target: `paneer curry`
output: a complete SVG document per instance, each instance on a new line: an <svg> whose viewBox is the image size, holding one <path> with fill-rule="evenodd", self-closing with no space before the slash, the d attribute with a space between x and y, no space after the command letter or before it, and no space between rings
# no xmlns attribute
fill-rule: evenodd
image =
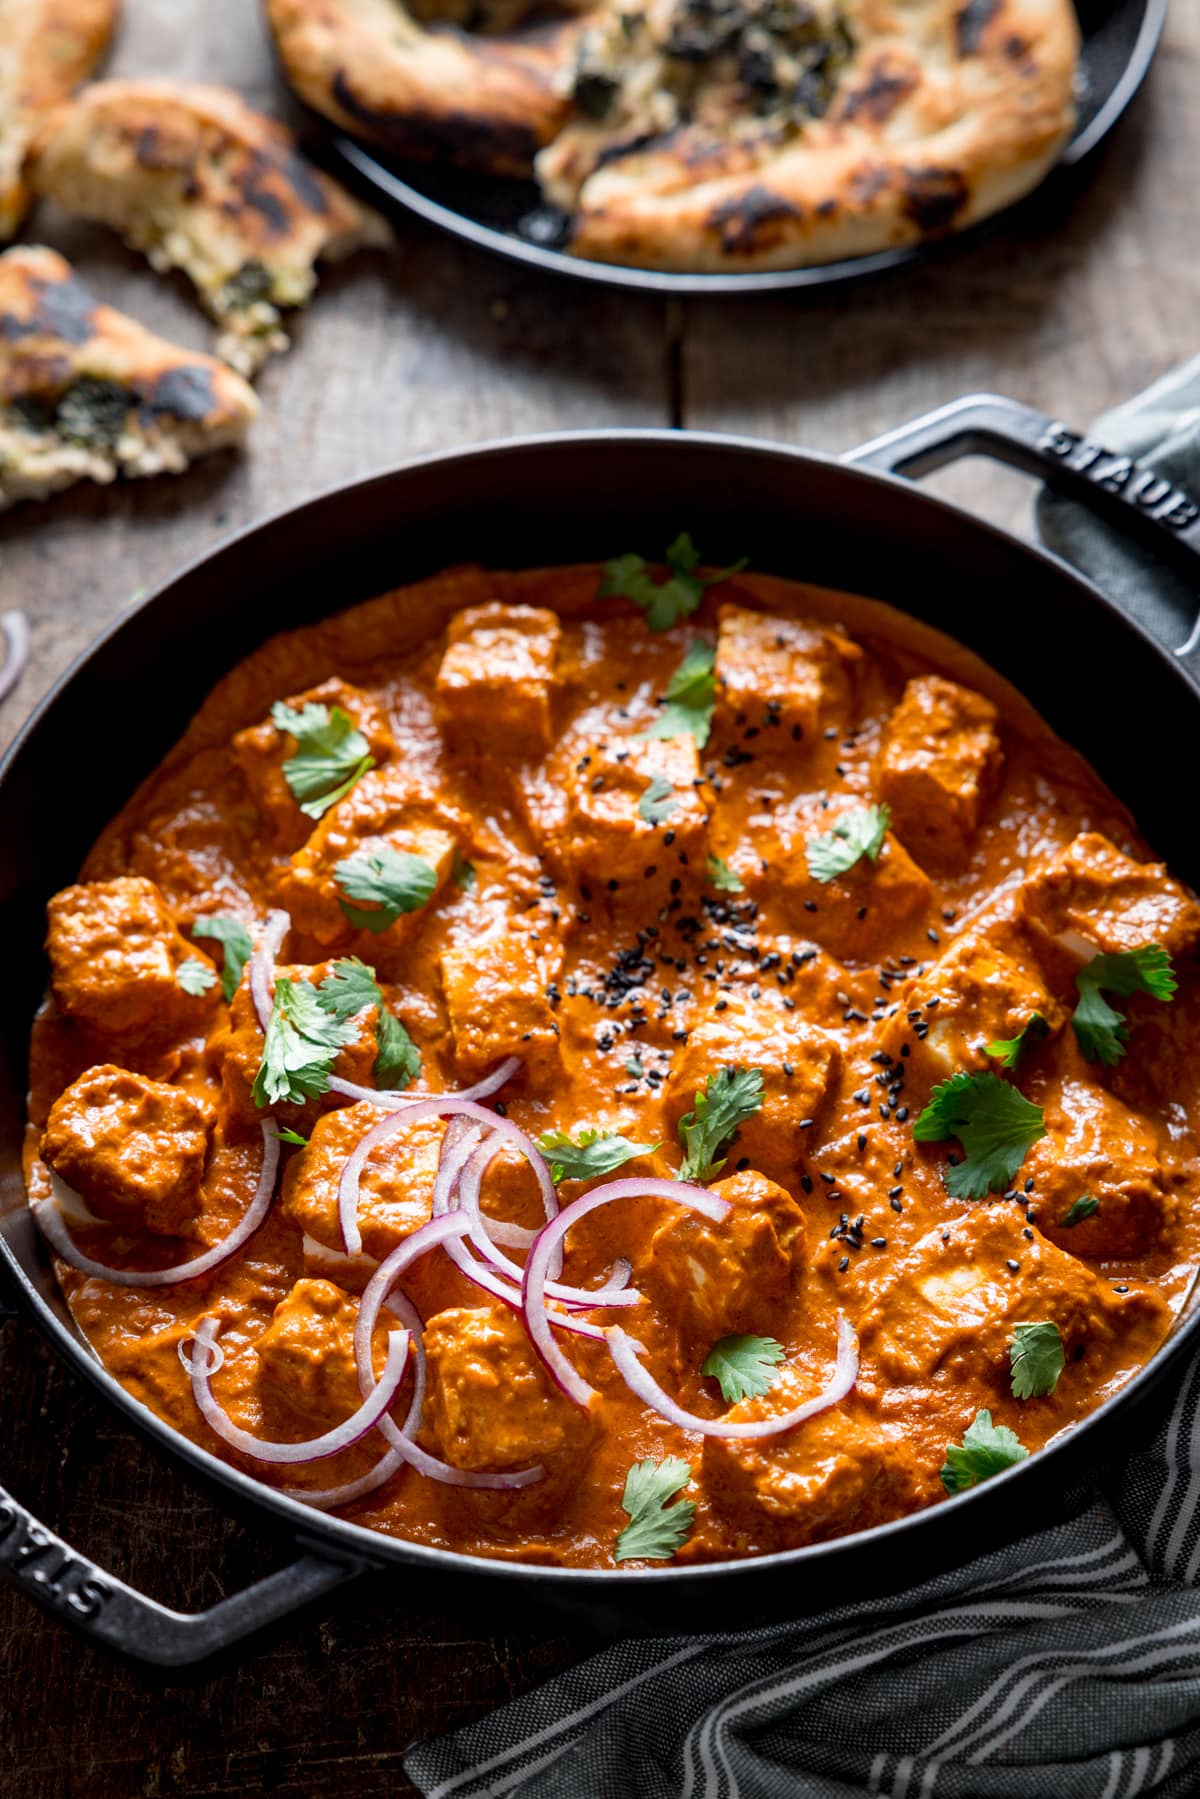
<svg viewBox="0 0 1200 1799"><path fill-rule="evenodd" d="M33 1028L27 1188L76 1324L113 1375L162 1420L258 1479L383 1533L475 1555L595 1568L748 1557L848 1533L936 1504L1038 1451L1083 1418L1152 1356L1186 1305L1197 1258L1200 1107L1200 905L1150 852L1118 801L1005 683L962 648L883 604L736 570L705 572L686 534L665 559L517 573L456 569L273 639L231 672L48 909L49 992Z"/></svg>

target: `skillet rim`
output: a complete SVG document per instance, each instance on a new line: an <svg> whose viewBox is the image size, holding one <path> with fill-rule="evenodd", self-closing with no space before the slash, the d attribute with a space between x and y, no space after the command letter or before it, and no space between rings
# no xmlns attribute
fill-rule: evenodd
<svg viewBox="0 0 1200 1799"><path fill-rule="evenodd" d="M296 1540L318 1548L326 1541L341 1557L492 1581L533 1581L566 1597L572 1589L628 1605L638 1592L669 1588L723 1588L740 1575L747 1586L758 1575L838 1565L868 1543L876 1552L899 1547L943 1517L960 1528L973 1504L981 1521L980 1552L994 1546L999 1535L983 1519L1004 1509L1003 1497L1050 1485L1054 1476L1091 1474L1097 1462L1083 1451L1090 1435L1111 1430L1115 1416L1159 1386L1200 1330L1200 1304L1191 1293L1159 1349L1120 1389L1026 1460L980 1485L897 1519L803 1546L735 1559L640 1569L563 1567L476 1555L392 1536L305 1505L226 1462L155 1415L116 1380L79 1331L69 1329L40 1294L8 1239L11 1221L32 1235L38 1257L46 1255L27 1205L0 1212L0 1254L28 1312L57 1353L112 1404L133 1429L185 1463L202 1479L231 1491L243 1504L294 1525ZM7 784L28 740L94 657L127 630L135 639L147 613L164 603L179 583L306 513L347 503L351 496L430 470L506 459L540 451L647 445L688 455L704 449L786 462L799 474L812 465L850 481L902 491L907 507L966 526L984 548L988 539L1032 560L1143 642L1195 707L1200 700L1196 682L1160 641L1069 562L903 477L801 447L739 434L650 427L601 427L494 439L416 456L285 505L200 550L110 622L75 658L35 705L0 760L0 790ZM655 1628L668 1635L673 1625L664 1619Z"/></svg>

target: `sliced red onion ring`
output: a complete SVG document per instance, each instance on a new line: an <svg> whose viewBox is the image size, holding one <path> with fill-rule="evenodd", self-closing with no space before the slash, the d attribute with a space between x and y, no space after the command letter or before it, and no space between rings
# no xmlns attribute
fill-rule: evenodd
<svg viewBox="0 0 1200 1799"><path fill-rule="evenodd" d="M78 1271L118 1286L153 1288L203 1276L231 1257L252 1237L267 1216L273 1198L279 1159L279 1140L265 1123L262 1127L263 1143L263 1160L254 1197L241 1221L221 1242L194 1259L167 1269L154 1271L129 1271L108 1266L83 1255L75 1245L53 1199L45 1199L32 1207L35 1220L57 1255Z"/></svg>
<svg viewBox="0 0 1200 1799"><path fill-rule="evenodd" d="M389 1333L386 1364L382 1376L367 1399L350 1418L320 1436L298 1443L274 1442L261 1439L233 1424L211 1391L210 1379L213 1372L209 1352L215 1345L221 1321L212 1317L204 1319L195 1335L195 1346L206 1353L203 1367L193 1364L192 1384L195 1401L210 1428L226 1443L256 1460L274 1464L300 1464L326 1458L354 1445L377 1426L395 1399L403 1381L412 1332L405 1329Z"/></svg>
<svg viewBox="0 0 1200 1799"><path fill-rule="evenodd" d="M364 1101L388 1111L396 1110L427 1097L423 1094L368 1088L331 1076L328 1089L357 1101ZM520 1059L514 1056L503 1061L493 1074L454 1095L460 1099L478 1100L489 1096L503 1086L521 1066Z"/></svg>
<svg viewBox="0 0 1200 1799"><path fill-rule="evenodd" d="M483 1128L460 1116L450 1120L444 1133L432 1198L431 1216L442 1216L454 1208L452 1203L456 1184L463 1168L484 1134Z"/></svg>
<svg viewBox="0 0 1200 1799"><path fill-rule="evenodd" d="M838 1317L838 1349L833 1373L828 1384L819 1394L780 1416L744 1423L705 1418L684 1409L661 1388L640 1360L638 1350L631 1338L616 1325L605 1332L616 1367L635 1396L669 1422L683 1430L717 1438L752 1440L775 1436L788 1431L846 1397L856 1381L859 1364L859 1344L853 1325L843 1316Z"/></svg>
<svg viewBox="0 0 1200 1799"><path fill-rule="evenodd" d="M343 1166L338 1193L339 1218L347 1254L361 1254L362 1242L357 1216L361 1173L372 1152L391 1135L426 1117L465 1117L484 1125L497 1137L512 1144L529 1162L541 1190L547 1219L554 1217L558 1209L558 1200L548 1167L531 1140L510 1121L459 1095L438 1095L417 1100L396 1111L387 1113L364 1134Z"/></svg>
<svg viewBox="0 0 1200 1799"><path fill-rule="evenodd" d="M275 910L268 913L264 926L250 961L250 988L253 1002L260 1027L265 1036L271 1014L274 982L274 970L283 941L290 927L290 916L286 911Z"/></svg>
<svg viewBox="0 0 1200 1799"><path fill-rule="evenodd" d="M502 1252L496 1245L506 1240L497 1224L481 1211L481 1185L483 1173L503 1145L492 1135L476 1148L463 1169L458 1188L459 1208L470 1218L470 1239L495 1272L508 1276L519 1290L525 1271ZM546 1297L580 1309L590 1309L599 1303L597 1291L564 1284L548 1278L544 1289ZM622 1281L611 1272L604 1288L606 1306L632 1306L640 1301L641 1294ZM521 1235L531 1243L536 1239L537 1233L522 1231ZM631 1265L626 1261L623 1266L631 1274Z"/></svg>
<svg viewBox="0 0 1200 1799"><path fill-rule="evenodd" d="M69 1223L98 1226L103 1226L107 1221L93 1213L80 1194L66 1184L56 1172L47 1166L52 1196L63 1219Z"/></svg>
<svg viewBox="0 0 1200 1799"><path fill-rule="evenodd" d="M0 673L0 701L6 698L18 682L28 662L30 646L30 629L26 613L15 608L0 614L0 631L3 635L6 647L6 657Z"/></svg>
<svg viewBox="0 0 1200 1799"><path fill-rule="evenodd" d="M551 1336L551 1317L545 1306L548 1271L556 1250L573 1224L600 1206L629 1197L661 1197L719 1223L730 1211L729 1203L696 1185L676 1181L628 1178L607 1183L576 1199L542 1228L525 1265L522 1289L522 1302L528 1333L561 1390L584 1410L596 1393L573 1366Z"/></svg>
<svg viewBox="0 0 1200 1799"><path fill-rule="evenodd" d="M185 1346L189 1339L197 1350L201 1347L195 1337L181 1339L177 1346L177 1352L181 1363L190 1378L195 1378L199 1375L210 1377L218 1371L225 1361L225 1352L223 1346L215 1340L203 1347L204 1360L203 1367L198 1366L196 1359L189 1353Z"/></svg>
<svg viewBox="0 0 1200 1799"><path fill-rule="evenodd" d="M402 1430L390 1420L382 1419L379 1428L396 1453L426 1477L457 1487L513 1490L521 1488L543 1477L541 1465L509 1473L476 1473L455 1468L424 1451L412 1440L420 1427L425 1383L425 1363L419 1315L406 1295L394 1285L405 1269L439 1243L448 1248L459 1241L469 1222L462 1214L450 1213L422 1225L391 1252L368 1284L361 1299L355 1333L355 1351L360 1389L366 1398L376 1387L372 1359L372 1342L379 1314L385 1302L409 1322L416 1356L413 1403Z"/></svg>

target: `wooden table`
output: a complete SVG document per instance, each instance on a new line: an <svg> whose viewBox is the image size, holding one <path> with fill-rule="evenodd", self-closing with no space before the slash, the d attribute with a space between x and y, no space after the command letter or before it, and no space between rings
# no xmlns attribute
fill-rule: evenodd
<svg viewBox="0 0 1200 1799"><path fill-rule="evenodd" d="M59 671L140 591L229 532L316 490L417 454L474 439L566 426L679 424L786 439L834 453L968 389L999 389L1080 424L1196 350L1200 298L1194 173L1200 162L1200 0L1177 0L1162 52L1144 94L1074 202L1041 202L1024 225L911 273L824 299L715 304L634 299L528 275L412 225L391 259L364 259L328 277L313 312L296 325L294 351L261 377L264 413L246 456L203 466L186 478L76 494L8 516L0 527L0 596L32 615L32 665L0 715L3 742ZM400 1580L354 1589L249 1645L229 1669L191 1680L156 1678L96 1651L0 1588L0 1791L6 1799L258 1795L297 1799L405 1793L401 1757L408 1742L474 1718L579 1658L588 1642L562 1624L520 1617L504 1632L414 1606ZM282 1562L287 1546L237 1523L112 1419L54 1363L28 1324L0 1323L4 1479L32 1509L102 1564L183 1610L206 1606ZM226 80L260 102L278 101L278 86L254 0L129 0L115 71ZM205 346L209 333L180 285L158 280L103 234L47 214L33 233L71 254L107 298L181 341ZM1026 485L988 466L939 477L939 487L1019 529L1029 515Z"/></svg>

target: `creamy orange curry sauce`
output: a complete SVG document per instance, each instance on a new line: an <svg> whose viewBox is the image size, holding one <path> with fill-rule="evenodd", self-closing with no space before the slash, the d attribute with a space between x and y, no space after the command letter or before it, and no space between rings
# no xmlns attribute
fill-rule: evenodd
<svg viewBox="0 0 1200 1799"><path fill-rule="evenodd" d="M317 1493L369 1473L388 1447L375 1431L329 1460L274 1468L227 1446L203 1422L180 1351L206 1317L221 1321L213 1395L236 1426L275 1443L319 1437L363 1404L352 1343L359 1296L375 1264L428 1219L445 1122L428 1117L394 1133L365 1165L359 1198L362 1256L346 1257L336 1200L344 1162L381 1110L321 1088L324 1075L416 1094L457 1092L515 1056L520 1069L486 1102L532 1135L571 1138L560 1201L585 1192L570 1167L612 1178L692 1174L730 1203L718 1224L659 1197L631 1196L594 1212L566 1235L562 1280L595 1287L626 1257L638 1304L576 1315L630 1332L660 1388L702 1418L756 1420L786 1412L830 1382L840 1317L857 1333L859 1370L849 1395L786 1433L741 1441L685 1432L631 1394L601 1338L554 1337L598 1395L583 1409L554 1384L516 1309L479 1289L435 1248L400 1280L424 1322L426 1392L419 1444L458 1471L543 1470L520 1490L463 1490L404 1467L343 1511L374 1530L473 1554L593 1568L614 1565L633 1464L653 1462L647 1560L741 1557L839 1535L925 1507L1067 1431L1152 1356L1184 1303L1197 1250L1200 993L1193 966L1200 907L1151 857L1120 804L1005 684L960 648L883 605L744 573L720 580L664 629L646 590L667 573L610 568L604 595L597 567L514 573L456 570L273 640L232 673L49 908L50 994L34 1027L27 1178L34 1203L56 1191L80 1252L116 1269L166 1269L220 1243L245 1213L263 1161L263 1117L285 1136L270 1215L241 1252L201 1278L139 1290L56 1265L77 1325L117 1380L177 1430L270 1484ZM235 952L224 999L222 946L203 921L240 921L256 943L273 908L291 918L275 978L316 991L351 957L373 969L378 998L353 1015L336 1050L312 1048L317 1096L267 1102L264 1034ZM544 1213L528 1163L505 1151L483 1180L484 1214L533 1229ZM277 702L351 737L338 798L319 746L271 719ZM1172 999L1146 990L1144 974L1168 957L1179 987ZM428 871L398 899L390 854ZM933 1089L959 1074L956 1105L928 1114ZM726 1101L739 1119L732 1137L711 1134Z"/></svg>

